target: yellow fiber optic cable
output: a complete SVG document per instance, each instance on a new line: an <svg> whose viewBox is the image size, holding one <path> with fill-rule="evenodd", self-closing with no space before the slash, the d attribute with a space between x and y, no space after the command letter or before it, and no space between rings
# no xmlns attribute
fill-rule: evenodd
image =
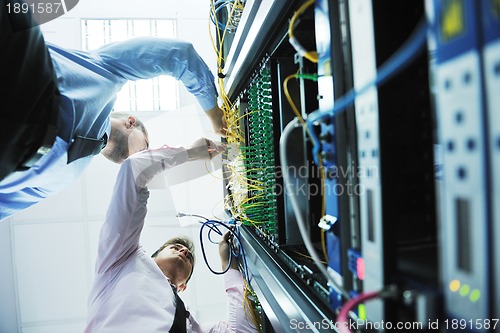
<svg viewBox="0 0 500 333"><path fill-rule="evenodd" d="M294 14L291 19L289 23L288 36L289 34L289 41L297 52L303 57L314 63L318 63L318 56L316 51L306 51L303 47L295 37L293 30L297 19L307 8L314 4L315 0L309 0L302 4L299 8Z"/></svg>

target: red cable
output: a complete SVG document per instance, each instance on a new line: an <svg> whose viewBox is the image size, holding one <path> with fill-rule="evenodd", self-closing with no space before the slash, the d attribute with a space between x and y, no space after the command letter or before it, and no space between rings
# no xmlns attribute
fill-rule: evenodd
<svg viewBox="0 0 500 333"><path fill-rule="evenodd" d="M363 302L380 296L380 291L375 292L370 292L362 293L355 297L347 301L342 307L337 317L337 323L336 327L338 328L340 333L353 333L349 328L348 318L349 316L349 312L358 304Z"/></svg>

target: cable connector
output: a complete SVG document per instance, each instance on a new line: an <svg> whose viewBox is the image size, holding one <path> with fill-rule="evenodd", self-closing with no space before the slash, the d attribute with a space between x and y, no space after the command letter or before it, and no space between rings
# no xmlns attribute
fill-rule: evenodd
<svg viewBox="0 0 500 333"><path fill-rule="evenodd" d="M337 221L337 218L334 216L327 214L321 218L319 224L318 222L318 226L326 231L329 231Z"/></svg>
<svg viewBox="0 0 500 333"><path fill-rule="evenodd" d="M300 73L296 74L297 79L298 78L301 78L310 80L317 81L319 77L320 76L316 73Z"/></svg>

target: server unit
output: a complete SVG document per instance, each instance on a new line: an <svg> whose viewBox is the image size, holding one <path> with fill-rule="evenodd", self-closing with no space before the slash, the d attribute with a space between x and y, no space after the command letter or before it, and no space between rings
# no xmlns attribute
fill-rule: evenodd
<svg viewBox="0 0 500 333"><path fill-rule="evenodd" d="M492 328L482 322L491 318L492 313L491 274L493 269L489 235L492 224L488 153L487 102L488 91L485 87L485 78L483 52L482 20L489 21L481 12L481 7L494 3L487 1L433 1L430 9L433 37L436 43L436 59L434 69L435 76L436 110L438 125L438 142L442 146L443 178L439 185L440 253L441 260L440 265L442 288L444 296L444 314L447 319L456 322L462 320L474 322L473 324L453 328L471 331L488 332Z"/></svg>
<svg viewBox="0 0 500 333"><path fill-rule="evenodd" d="M488 126L488 135L486 139L489 152L488 158L489 162L489 190L491 194L491 213L489 239L491 245L489 249L492 254L490 261L492 265L491 295L500 295L500 243L496 240L500 239L500 209L498 204L500 201L500 175L498 170L500 170L500 120L498 111L500 108L500 97L497 92L500 90L500 1L481 1L482 35L483 42L482 53L483 69L485 84L485 105L487 112L486 118ZM500 318L500 297L493 297L491 316L490 318Z"/></svg>
<svg viewBox="0 0 500 333"><path fill-rule="evenodd" d="M337 11L347 29L336 29L342 40L342 48L338 47L333 56L334 79L345 83L336 85L333 113L338 142L343 142L342 146L337 145L337 155L343 169L354 170L352 181L354 197L336 196L343 203L346 229L340 232L346 234L342 259L350 269L342 275L350 279L350 284L345 283L352 297L367 291L380 291L391 285L397 286L399 294L393 300L380 298L359 309L358 314L371 321L419 321L424 324L435 315L434 306L438 290L436 234L433 144L433 117L429 93L428 63L424 24L424 2L372 1L356 0L339 4ZM396 65L393 55L403 48L409 53L408 40L418 40L420 44ZM354 118L346 106L349 97L354 107ZM401 294L412 295L404 301ZM348 276L349 271L354 272L354 276ZM349 81L354 86L350 91Z"/></svg>

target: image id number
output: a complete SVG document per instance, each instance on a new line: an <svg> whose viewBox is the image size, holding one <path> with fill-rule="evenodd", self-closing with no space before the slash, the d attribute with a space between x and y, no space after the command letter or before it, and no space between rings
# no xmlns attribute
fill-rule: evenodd
<svg viewBox="0 0 500 333"><path fill-rule="evenodd" d="M473 319L468 320L464 319L444 319L445 328L448 329L459 330L457 329L464 330L466 329L475 330L487 329L485 330L494 329L498 326L499 319L477 319L473 320Z"/></svg>
<svg viewBox="0 0 500 333"><path fill-rule="evenodd" d="M6 5L8 13L18 14L23 13L27 13L29 12L35 14L39 14L48 13L46 14L58 13L63 10L61 2L56 3L48 2L44 3L40 2L38 3L30 3L32 4L24 3L13 3L15 4L7 3Z"/></svg>

